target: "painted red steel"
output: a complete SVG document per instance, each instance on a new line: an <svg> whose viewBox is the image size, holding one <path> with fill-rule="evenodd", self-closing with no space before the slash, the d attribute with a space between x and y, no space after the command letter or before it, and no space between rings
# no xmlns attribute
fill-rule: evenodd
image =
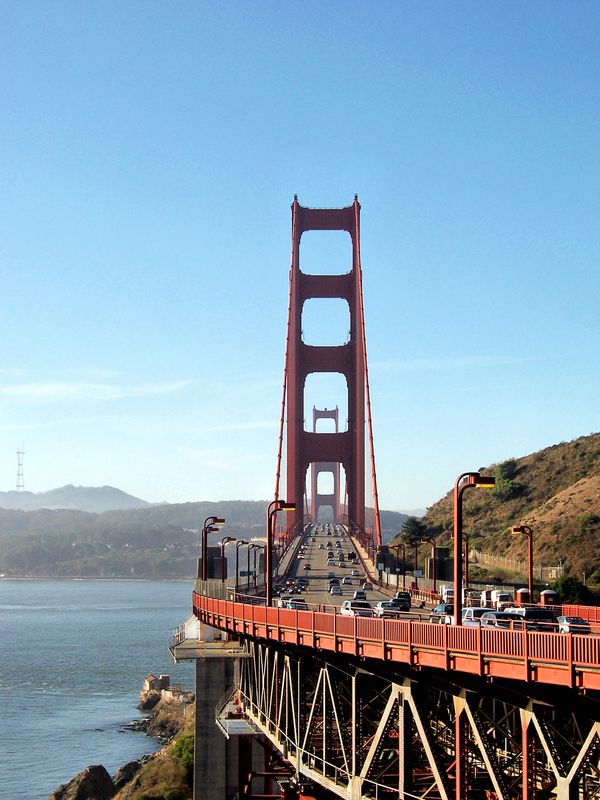
<svg viewBox="0 0 600 800"><path fill-rule="evenodd" d="M292 256L288 343L286 363L287 385L287 499L296 504L295 523L302 524L307 471L310 464L316 462L340 462L345 469L349 518L364 529L365 506L364 441L365 407L365 385L362 325L362 310L360 304L357 218L359 207L357 198L352 206L339 209L314 209L302 207L295 197L292 209ZM312 372L339 372L345 376L348 387L348 430L337 434L318 434L304 430L304 389L306 378ZM339 298L348 301L350 313L350 340L347 344L335 347L304 345L301 326L303 304L309 298ZM351 271L342 275L309 275L301 272L300 245L302 234L311 230L340 230L349 232L352 245Z"/></svg>
<svg viewBox="0 0 600 800"><path fill-rule="evenodd" d="M328 506L332 507L334 520L338 520L340 516L340 462L312 462L310 515L315 523L319 517L319 508ZM339 434L339 411L337 407L333 410L313 408L313 433L317 433L317 419L329 419L333 420L335 428L334 434ZM333 473L333 492L329 494L319 494L318 489L318 477L320 473Z"/></svg>
<svg viewBox="0 0 600 800"><path fill-rule="evenodd" d="M600 637L521 631L494 630L417 622L410 620L346 617L338 614L313 611L300 611L218 600L193 593L194 614L205 623L230 632L255 638L306 646L362 657L409 664L415 666L453 670L490 677L531 681L588 690L600 690Z"/></svg>

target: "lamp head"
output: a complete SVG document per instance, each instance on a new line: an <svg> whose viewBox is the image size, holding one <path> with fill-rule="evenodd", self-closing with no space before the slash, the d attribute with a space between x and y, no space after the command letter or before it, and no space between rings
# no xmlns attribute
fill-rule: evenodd
<svg viewBox="0 0 600 800"><path fill-rule="evenodd" d="M496 483L495 477L491 476L485 476L478 473L473 474L473 480L472 485L474 485L478 488L494 488Z"/></svg>

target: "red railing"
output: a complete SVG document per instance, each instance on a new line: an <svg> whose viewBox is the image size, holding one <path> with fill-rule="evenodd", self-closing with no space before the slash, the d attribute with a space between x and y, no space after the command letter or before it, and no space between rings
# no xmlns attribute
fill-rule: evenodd
<svg viewBox="0 0 600 800"><path fill-rule="evenodd" d="M600 637L593 635L564 634L523 630L505 630L432 624L418 621L344 616L320 611L283 609L217 599L193 593L194 614L206 624L240 635L285 643L300 644L334 652L428 667L456 670L484 676L540 682L588 690L600 690Z"/></svg>

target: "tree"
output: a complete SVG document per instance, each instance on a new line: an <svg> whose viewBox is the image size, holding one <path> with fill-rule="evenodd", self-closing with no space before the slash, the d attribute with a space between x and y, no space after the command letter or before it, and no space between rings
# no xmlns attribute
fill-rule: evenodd
<svg viewBox="0 0 600 800"><path fill-rule="evenodd" d="M597 599L593 592L581 581L577 578L573 576L563 576L556 581L552 588L558 593L560 600L564 603L578 605L596 605Z"/></svg>
<svg viewBox="0 0 600 800"><path fill-rule="evenodd" d="M409 516L403 524L401 529L403 538L406 541L411 541L415 539L419 540L429 535L426 525L418 518L414 516Z"/></svg>

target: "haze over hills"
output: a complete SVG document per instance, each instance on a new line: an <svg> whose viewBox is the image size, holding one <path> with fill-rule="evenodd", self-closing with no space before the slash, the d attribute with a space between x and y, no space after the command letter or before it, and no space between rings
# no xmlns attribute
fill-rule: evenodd
<svg viewBox="0 0 600 800"><path fill-rule="evenodd" d="M264 538L266 501L226 501L152 505L110 487L90 488L70 486L32 496L44 508L28 511L0 507L0 572L8 576L73 577L193 577L198 553L199 531L205 518L213 514L226 518L224 529L213 536L214 544L225 534L239 539ZM523 536L511 536L510 527L519 524L529 524L534 532L534 558L536 564L555 565L562 559L568 573L579 575L584 572L589 580L600 584L600 432L569 442L558 444L533 454L492 465L484 472L496 474L497 486L491 491L466 491L463 500L465 532L470 535L470 546L485 551L525 559ZM437 536L440 543L449 543L452 521L452 497L451 492L428 510L422 521L430 533ZM383 542L387 543L397 535L408 515L382 510ZM0 502L14 501L15 492L0 494ZM20 502L30 493L18 493Z"/></svg>
<svg viewBox="0 0 600 800"><path fill-rule="evenodd" d="M195 578L202 523L210 515L226 518L225 526L210 538L209 543L214 545L224 534L246 540L264 537L267 501L204 501L194 503L146 505L141 508L111 510L100 513L70 508L56 509L42 508L30 511L0 508L0 575L24 577L100 577ZM381 511L384 541L388 541L401 527L407 517L396 512Z"/></svg>
<svg viewBox="0 0 600 800"><path fill-rule="evenodd" d="M111 486L91 487L75 486L70 484L62 487L44 492L35 493L26 491L16 491L0 492L0 508L13 509L28 511L44 508L49 509L71 509L99 513L111 510L120 510L145 507L151 504Z"/></svg>

